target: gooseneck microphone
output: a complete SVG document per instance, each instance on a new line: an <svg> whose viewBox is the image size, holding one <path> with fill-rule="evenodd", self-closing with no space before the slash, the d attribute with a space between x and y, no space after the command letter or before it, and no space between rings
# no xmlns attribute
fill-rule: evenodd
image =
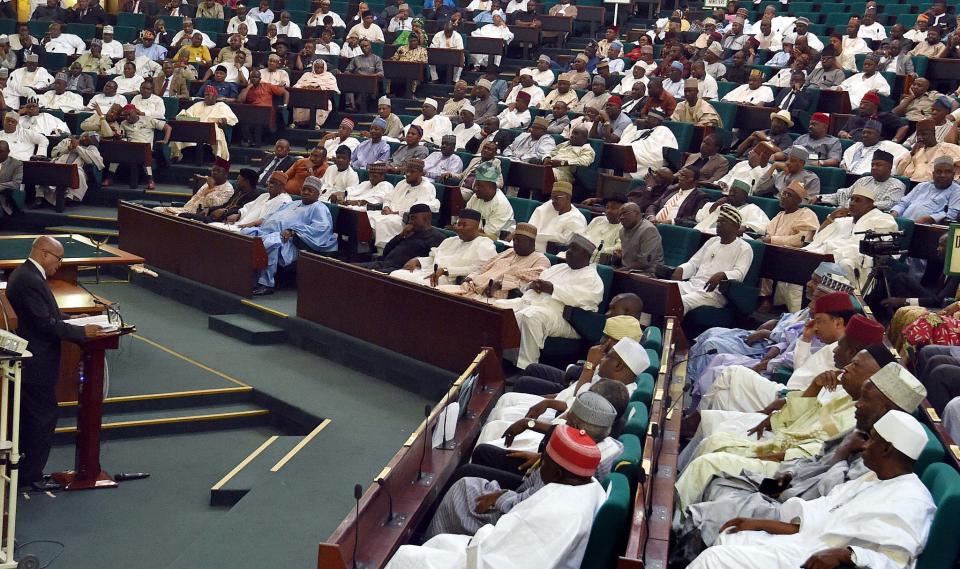
<svg viewBox="0 0 960 569"><path fill-rule="evenodd" d="M670 396L668 392L667 397L668 410L666 416L669 416L675 409L679 402L683 401L685 395L692 390L693 383L689 377L685 377L683 390L676 400L670 401ZM705 352L692 357L690 356L673 364L676 366L682 363L702 357L710 355L714 355L718 353L718 349L712 348Z"/></svg>
<svg viewBox="0 0 960 569"><path fill-rule="evenodd" d="M359 549L359 510L360 500L363 494L363 486L357 483L354 487L354 496L356 504L355 535L355 545L352 556L352 565L353 569L358 569L358 566L356 558L357 552Z"/></svg>
<svg viewBox="0 0 960 569"><path fill-rule="evenodd" d="M431 409L430 405L428 403L424 408L425 419L423 434L422 432L423 439L422 452L418 467L417 482L423 485L429 485L432 479L432 475L423 471L423 464L427 450L429 434L428 430L429 426L429 420Z"/></svg>

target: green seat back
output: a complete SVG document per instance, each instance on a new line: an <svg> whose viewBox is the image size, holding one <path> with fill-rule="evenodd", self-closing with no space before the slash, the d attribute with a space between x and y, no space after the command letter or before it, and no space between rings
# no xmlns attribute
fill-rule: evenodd
<svg viewBox="0 0 960 569"><path fill-rule="evenodd" d="M114 27L114 39L119 42L125 43L129 43L137 39L138 33L140 28L131 27L129 26L118 26L120 25Z"/></svg>
<svg viewBox="0 0 960 569"><path fill-rule="evenodd" d="M690 259L697 250L700 244L701 233L693 229L669 224L658 224L657 228L664 246L664 264L676 267Z"/></svg>
<svg viewBox="0 0 960 569"><path fill-rule="evenodd" d="M960 476L955 469L945 463L931 464L923 473L922 480L930 492L937 508L923 553L918 558L915 569L939 569L953 567L960 547L960 543L955 532L960 525Z"/></svg>
<svg viewBox="0 0 960 569"><path fill-rule="evenodd" d="M767 198L755 196L750 196L748 199L749 202L754 204L761 208L767 216L771 219L779 213L780 209L779 200L775 198Z"/></svg>
<svg viewBox="0 0 960 569"><path fill-rule="evenodd" d="M31 35L39 39L41 39L48 30L51 22L45 21L41 21L31 20L27 22L27 23L30 34Z"/></svg>
<svg viewBox="0 0 960 569"><path fill-rule="evenodd" d="M912 59L916 74L921 77L924 77L928 65L929 59L925 56L913 56Z"/></svg>
<svg viewBox="0 0 960 569"><path fill-rule="evenodd" d="M661 361L660 355L655 351L646 347L646 351L649 359L649 367L641 373L647 373L653 376L657 376L659 372Z"/></svg>
<svg viewBox="0 0 960 569"><path fill-rule="evenodd" d="M652 401L653 395L655 388L655 381L654 376L645 372L639 375L636 382L636 388L634 392L631 396L631 402L641 402L649 408Z"/></svg>
<svg viewBox="0 0 960 569"><path fill-rule="evenodd" d="M806 169L817 175L820 180L821 187L820 194L831 194L836 192L840 188L846 186L846 171L840 168L830 167L807 166Z"/></svg>
<svg viewBox="0 0 960 569"><path fill-rule="evenodd" d="M914 473L920 475L932 464L943 461L945 454L945 449L936 434L928 426L924 425L923 426L928 438L927 444L914 464Z"/></svg>
<svg viewBox="0 0 960 569"><path fill-rule="evenodd" d="M641 439L645 438L646 434L649 415L647 407L641 402L632 402L628 404L625 416L623 435L633 435Z"/></svg>
<svg viewBox="0 0 960 569"><path fill-rule="evenodd" d="M640 341L644 347L655 351L659 354L662 354L662 348L663 338L661 330L655 326L648 326L644 331Z"/></svg>
<svg viewBox="0 0 960 569"><path fill-rule="evenodd" d="M718 81L718 99L722 99L725 95L737 87L738 85L737 83L726 81Z"/></svg>
<svg viewBox="0 0 960 569"><path fill-rule="evenodd" d="M17 23L16 19L0 19L0 33L10 35L17 34Z"/></svg>
<svg viewBox="0 0 960 569"><path fill-rule="evenodd" d="M196 18L194 21L194 26L196 30L206 33L209 35L222 33L225 29L226 21L214 18Z"/></svg>
<svg viewBox="0 0 960 569"><path fill-rule="evenodd" d="M512 196L508 198L513 208L515 222L520 223L527 222L530 218L534 210L539 204L529 199Z"/></svg>
<svg viewBox="0 0 960 569"><path fill-rule="evenodd" d="M713 101L710 101L711 106L715 109L722 122L722 127L729 129L734 127L737 111L737 106L735 103L717 100Z"/></svg>
<svg viewBox="0 0 960 569"><path fill-rule="evenodd" d="M581 569L591 569L614 566L625 545L628 524L630 519L631 501L630 484L624 475L612 472L605 482L607 498L596 514L590 535L581 565Z"/></svg>
<svg viewBox="0 0 960 569"><path fill-rule="evenodd" d="M179 31L182 31L184 18L180 16L161 15L159 19L163 20L167 31L172 34L174 34ZM225 18L228 19L232 16L226 16L226 8L225 10Z"/></svg>
<svg viewBox="0 0 960 569"><path fill-rule="evenodd" d="M145 27L146 17L144 14L135 14L123 12L119 12L117 15L117 26L131 27L137 29L142 29ZM222 23L222 20L213 20L221 23ZM195 21L195 23L199 22L199 19Z"/></svg>
<svg viewBox="0 0 960 569"><path fill-rule="evenodd" d="M673 132L678 144L678 149L680 152L684 152L688 151L694 135L695 128L692 124L669 121L665 121L662 125L667 127Z"/></svg>
<svg viewBox="0 0 960 569"><path fill-rule="evenodd" d="M163 97L164 104L165 108L165 116L166 120L173 120L180 111L180 102L179 98L175 97Z"/></svg>
<svg viewBox="0 0 960 569"><path fill-rule="evenodd" d="M329 203L325 203L325 204L330 212L332 222L335 226L339 212L340 207L336 204Z"/></svg>
<svg viewBox="0 0 960 569"><path fill-rule="evenodd" d="M642 439L634 435L622 435L619 440L623 446L623 450L620 456L614 461L612 471L624 475L627 479L631 487L634 488L638 477L638 470L641 463L643 450L642 445ZM633 492L631 489L631 496Z"/></svg>

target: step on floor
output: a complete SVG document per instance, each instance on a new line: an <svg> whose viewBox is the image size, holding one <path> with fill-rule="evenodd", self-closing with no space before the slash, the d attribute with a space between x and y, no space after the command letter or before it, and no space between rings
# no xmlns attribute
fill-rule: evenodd
<svg viewBox="0 0 960 569"><path fill-rule="evenodd" d="M255 345L265 345L282 343L287 340L287 332L282 328L268 324L248 315L240 314L225 314L221 315L211 315L208 320L208 328L247 343Z"/></svg>
<svg viewBox="0 0 960 569"><path fill-rule="evenodd" d="M210 491L210 505L217 507L231 507L244 497L256 483L264 477L302 441L304 437L273 435L265 441L212 487Z"/></svg>

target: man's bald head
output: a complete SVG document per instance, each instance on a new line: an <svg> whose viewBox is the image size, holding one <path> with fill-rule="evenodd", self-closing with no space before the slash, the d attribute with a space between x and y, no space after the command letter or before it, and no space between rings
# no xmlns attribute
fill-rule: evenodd
<svg viewBox="0 0 960 569"><path fill-rule="evenodd" d="M60 266L64 252L62 244L57 240L49 236L40 236L35 240L31 249L30 258L37 262L44 270L45 276L49 277L56 273Z"/></svg>
<svg viewBox="0 0 960 569"><path fill-rule="evenodd" d="M633 293L622 293L615 296L610 302L605 317L610 318L623 315L635 317L639 320L640 316L643 311L643 301L639 296Z"/></svg>

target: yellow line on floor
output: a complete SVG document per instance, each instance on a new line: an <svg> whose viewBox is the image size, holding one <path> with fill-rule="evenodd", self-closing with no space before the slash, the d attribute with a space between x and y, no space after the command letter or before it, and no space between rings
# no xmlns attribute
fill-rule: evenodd
<svg viewBox="0 0 960 569"><path fill-rule="evenodd" d="M261 304L256 303L247 299L243 299L241 302L243 304L272 315L284 318L287 318L289 315L276 309L270 308Z"/></svg>
<svg viewBox="0 0 960 569"><path fill-rule="evenodd" d="M212 487L211 490L218 490L257 457L268 447L280 437L275 435L269 438L243 460Z"/></svg>
<svg viewBox="0 0 960 569"><path fill-rule="evenodd" d="M243 411L213 414L208 414L189 416L139 420L122 421L102 424L101 429L111 429L170 424L204 421L224 420L238 418L254 417L269 414L269 410L265 409ZM72 433L77 431L77 427L61 427L56 429L56 433Z"/></svg>
<svg viewBox="0 0 960 569"><path fill-rule="evenodd" d="M138 401L156 400L186 397L190 397L200 395L212 395L234 393L247 393L252 391L252 387L241 387L237 387L206 389L172 392L111 397L104 399L104 404ZM77 401L67 401L58 403L59 407L70 407L79 405Z"/></svg>
<svg viewBox="0 0 960 569"><path fill-rule="evenodd" d="M228 375L212 368L159 343L153 340L144 337L137 333L133 333L131 336L193 365L220 377L235 384L245 387L252 387L247 384Z"/></svg>
<svg viewBox="0 0 960 569"><path fill-rule="evenodd" d="M307 435L282 458L271 468L271 472L277 472L305 446L323 430L331 421L330 419L324 419L312 432Z"/></svg>

